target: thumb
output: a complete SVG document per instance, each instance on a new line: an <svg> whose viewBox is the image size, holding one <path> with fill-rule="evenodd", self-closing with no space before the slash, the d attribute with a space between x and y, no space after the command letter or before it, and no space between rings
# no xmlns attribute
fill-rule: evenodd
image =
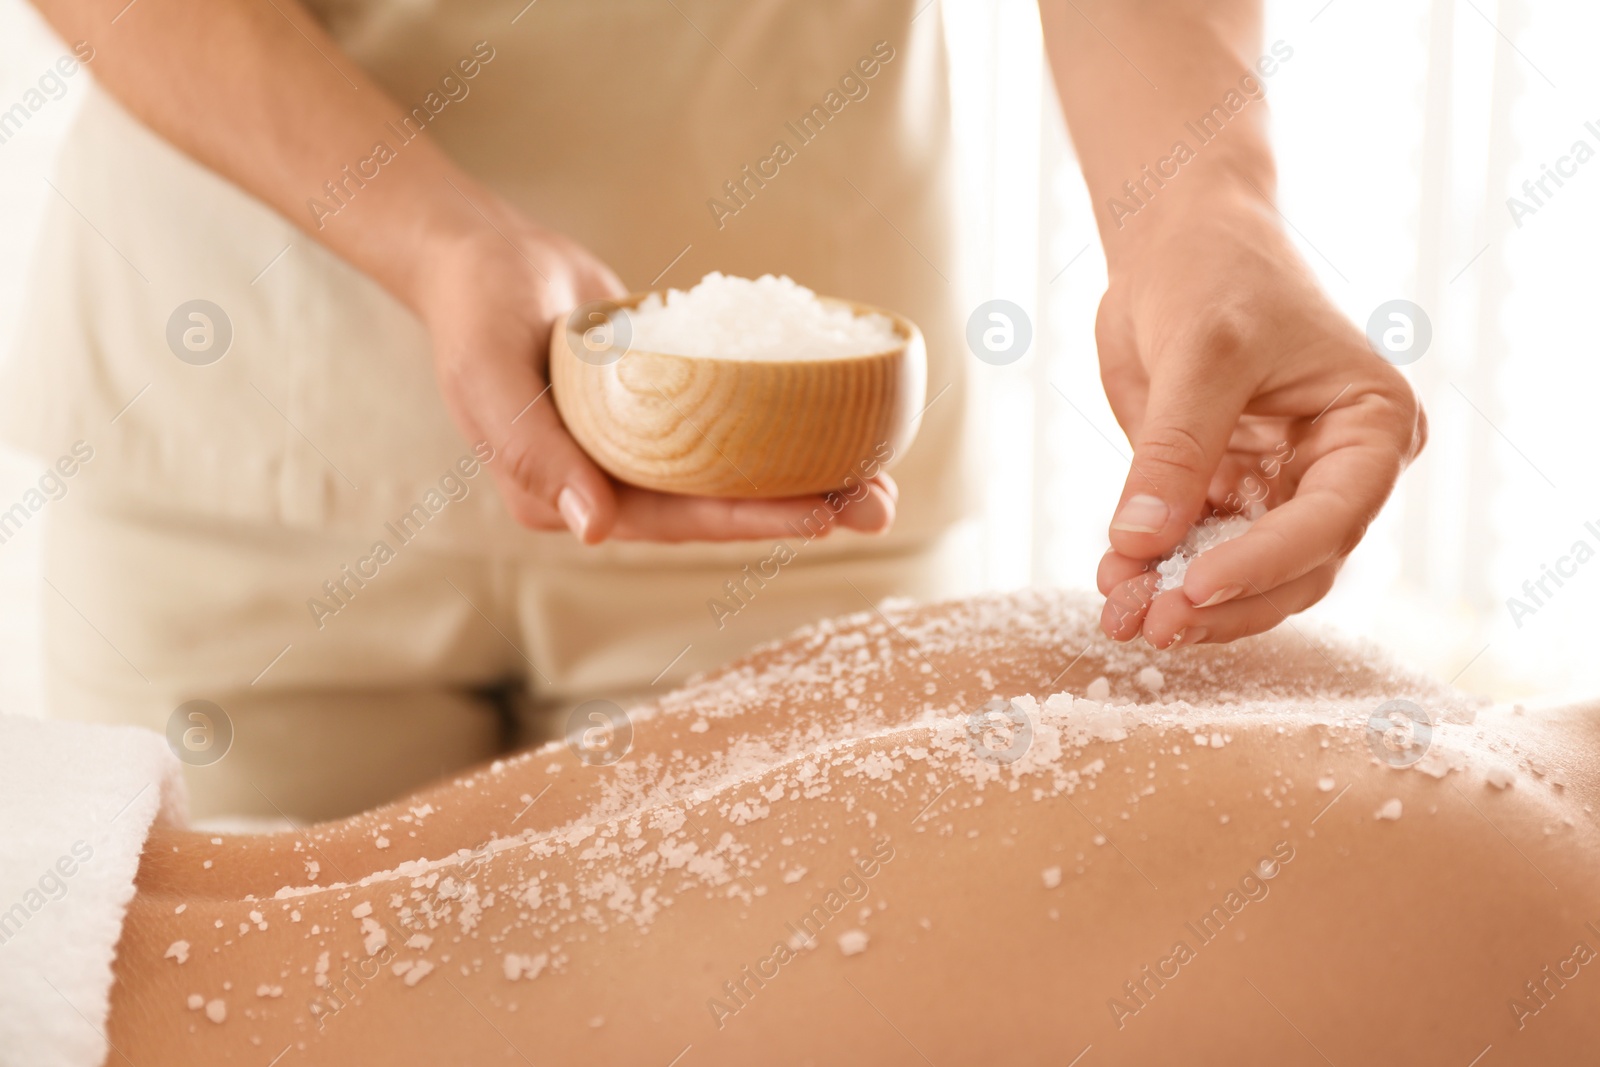
<svg viewBox="0 0 1600 1067"><path fill-rule="evenodd" d="M544 364L542 351L536 360L516 344L487 344L477 349L477 359L457 373L459 388L472 422L483 431L497 454L491 469L512 516L525 526L548 529L548 517L554 512L584 543L595 544L607 537L616 519L616 497L609 479L566 432L546 377L535 368Z"/></svg>
<svg viewBox="0 0 1600 1067"><path fill-rule="evenodd" d="M1211 480L1220 463L1249 395L1239 383L1211 366L1185 361L1166 373L1152 377L1144 414L1134 433L1134 455L1109 532L1112 549L1132 559L1154 559L1165 555L1179 544L1204 507Z"/></svg>
<svg viewBox="0 0 1600 1067"><path fill-rule="evenodd" d="M526 508L534 500L557 512L565 524L582 543L595 544L608 537L617 518L617 499L611 482L567 432L551 396L545 395L510 424L501 444L502 489L510 496L524 497L513 506L513 515L528 525L540 528L536 512Z"/></svg>

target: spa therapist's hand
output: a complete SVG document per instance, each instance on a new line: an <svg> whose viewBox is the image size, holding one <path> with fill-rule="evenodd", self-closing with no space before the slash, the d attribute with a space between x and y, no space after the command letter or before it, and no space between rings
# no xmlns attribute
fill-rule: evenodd
<svg viewBox="0 0 1600 1067"><path fill-rule="evenodd" d="M589 251L566 237L539 229L508 207L491 203L487 192L473 198L491 214L492 224L446 238L431 257L419 309L433 339L438 383L451 415L468 441L487 440L496 452L488 467L513 518L535 530L569 529L583 542L593 544L609 538L670 542L735 540L791 536L791 526L821 514L837 525L868 532L883 532L893 521L897 489L886 474L873 479L866 494L835 513L821 496L768 500L738 500L668 495L618 483L605 474L567 433L548 390L548 344L553 322L583 302L620 296L626 291L615 275Z"/></svg>
<svg viewBox="0 0 1600 1067"><path fill-rule="evenodd" d="M373 135L407 110L341 49L302 0L211 0L200 6L180 0L143 0L109 33L104 6L94 0L34 0L66 41L93 40L95 77L148 127L193 159L268 204L313 239L374 280L424 321L433 339L440 387L451 414L469 441L487 440L497 453L489 468L510 511L522 524L541 529L571 528L587 543L610 537L671 541L761 538L791 535L786 522L819 519L872 532L887 528L894 514L894 484L883 475L836 515L820 496L763 502L663 496L612 483L567 435L545 390L545 359L551 322L583 300L621 292L617 278L582 247L537 227L473 179L430 137L418 137L382 163L381 180L373 177ZM487 40L451 72L465 86L495 54ZM334 182L347 193L331 217L307 209ZM294 123L259 122L267 114L295 115ZM241 78L240 71L271 73Z"/></svg>
<svg viewBox="0 0 1600 1067"><path fill-rule="evenodd" d="M1119 641L1142 635L1154 646L1228 641L1268 629L1321 599L1427 435L1424 415L1405 378L1371 350L1362 334L1330 303L1283 231L1279 217L1259 187L1194 190L1182 211L1169 210L1115 262L1095 326L1102 376L1113 409L1135 450L1110 529L1111 549L1099 565L1098 586L1107 597L1101 627ZM1191 563L1181 588L1157 594L1152 564L1181 542L1193 521L1241 512L1261 516L1243 536L1206 552Z"/></svg>
<svg viewBox="0 0 1600 1067"><path fill-rule="evenodd" d="M1096 327L1103 381L1114 412L1135 448L1097 580L1108 599L1101 626L1120 641L1142 634L1153 644L1222 642L1265 630L1319 600L1425 437L1422 413L1406 382L1331 305L1286 237L1271 199L1276 188L1267 87L1295 58L1293 43L1264 39L1263 0L1079 0L1039 5L1050 66L1094 208L1110 275ZM1244 536L1201 555L1188 569L1183 587L1154 597L1153 562L1170 553L1197 518L1264 508L1267 512Z"/></svg>

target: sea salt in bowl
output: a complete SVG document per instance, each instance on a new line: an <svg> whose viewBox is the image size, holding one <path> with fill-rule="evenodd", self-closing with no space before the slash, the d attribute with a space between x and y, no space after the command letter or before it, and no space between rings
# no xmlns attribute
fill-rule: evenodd
<svg viewBox="0 0 1600 1067"><path fill-rule="evenodd" d="M892 312L817 295L785 277L750 280L712 273L688 292L646 293L584 305L554 325L549 368L555 401L568 430L591 457L614 478L644 488L671 493L730 497L780 497L840 490L894 464L914 438L927 384L924 340L915 324Z"/></svg>

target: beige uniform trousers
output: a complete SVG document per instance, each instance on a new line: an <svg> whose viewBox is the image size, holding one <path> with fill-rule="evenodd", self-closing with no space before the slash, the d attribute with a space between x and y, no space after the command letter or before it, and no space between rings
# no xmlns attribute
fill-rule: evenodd
<svg viewBox="0 0 1600 1067"><path fill-rule="evenodd" d="M580 702L605 698L623 708L809 622L846 611L868 611L886 595L934 595L970 587L972 551L954 533L925 548L883 553L862 542L855 555L820 557L804 540L789 538L780 554L772 544L751 543L746 564L673 567L596 565L548 568L535 559L434 548L425 528L380 565L372 561L370 540L102 507L68 496L49 512L45 596L48 700L80 720L138 724L166 732L190 701L205 700L223 716L185 766L194 814L314 820L358 811L508 748L564 735ZM494 491L483 474L475 492ZM210 745L229 746L218 760Z"/></svg>
<svg viewBox="0 0 1600 1067"><path fill-rule="evenodd" d="M383 161L424 135L530 217L591 247L632 289L691 284L705 272L786 273L820 292L892 308L918 322L928 342L928 402L918 438L893 470L902 490L896 530L877 541L841 534L807 545L718 629L706 603L774 553L772 544L577 546L570 537L518 529L481 473L413 539L386 533L470 453L438 399L427 332L406 309L281 216L161 141L97 88L89 92L60 156L18 344L0 381L0 434L49 461L81 442L94 451L47 513L48 695L53 715L163 726L181 703L204 699L223 709L236 735L222 760L192 769L197 810L326 815L358 808L499 749L511 739L501 715L509 702L556 709L590 695L646 692L824 615L861 609L888 592L923 597L963 591L964 558L950 538L971 507L963 339L946 67L939 7L924 0L607 0L311 0L337 41L399 104L305 199L304 225L351 225L341 207L384 178ZM232 333L219 359L187 359L178 344L194 300L221 310ZM373 544L385 538L395 558L373 562Z"/></svg>

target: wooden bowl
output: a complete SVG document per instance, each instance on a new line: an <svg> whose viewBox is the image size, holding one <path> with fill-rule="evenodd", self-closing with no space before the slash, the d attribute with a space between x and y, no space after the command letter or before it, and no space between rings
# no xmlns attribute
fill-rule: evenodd
<svg viewBox="0 0 1600 1067"><path fill-rule="evenodd" d="M612 309L633 309L648 293L637 293L616 301L586 304L555 323L550 341L550 374L555 402L569 432L598 465L620 481L664 493L764 499L841 490L886 468L903 455L914 438L926 388L926 347L919 329L905 317L865 305L823 298L860 314L875 312L890 319L902 343L892 350L864 356L783 360L707 358L657 353L624 346L605 324Z"/></svg>

